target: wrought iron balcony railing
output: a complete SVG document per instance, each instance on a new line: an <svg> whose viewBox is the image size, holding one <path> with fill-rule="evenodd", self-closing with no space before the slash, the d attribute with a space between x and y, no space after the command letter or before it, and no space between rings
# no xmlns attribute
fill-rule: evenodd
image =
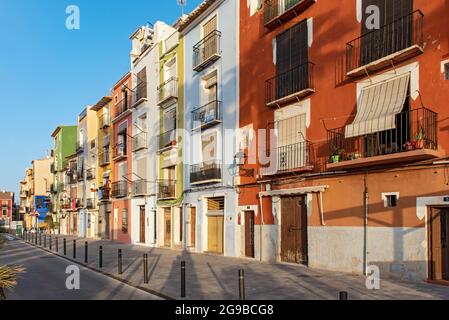
<svg viewBox="0 0 449 320"><path fill-rule="evenodd" d="M133 152L136 152L143 149L147 149L148 148L147 143L147 133L145 132L141 132L133 137Z"/></svg>
<svg viewBox="0 0 449 320"><path fill-rule="evenodd" d="M140 82L132 91L132 101L134 107L147 99L147 83L145 82Z"/></svg>
<svg viewBox="0 0 449 320"><path fill-rule="evenodd" d="M77 141L76 152L77 153L83 153L84 151L84 142L80 141Z"/></svg>
<svg viewBox="0 0 449 320"><path fill-rule="evenodd" d="M105 149L103 149L103 151L99 153L99 165L103 167L104 166L106 166L110 164L110 156L111 154L109 148Z"/></svg>
<svg viewBox="0 0 449 320"><path fill-rule="evenodd" d="M338 163L372 157L402 153L415 150L438 150L438 114L426 108L422 108L403 112L396 116L396 128L362 136L347 138L345 136L345 127L328 130L327 137L329 152L329 163Z"/></svg>
<svg viewBox="0 0 449 320"><path fill-rule="evenodd" d="M196 165L192 165L190 168L190 184L196 184L215 183L221 181L222 177L222 166L220 162L216 161L217 162L209 162L203 163Z"/></svg>
<svg viewBox="0 0 449 320"><path fill-rule="evenodd" d="M172 77L166 81L158 87L158 104L159 106L163 106L168 105L171 101L175 101L178 97L178 80L176 77Z"/></svg>
<svg viewBox="0 0 449 320"><path fill-rule="evenodd" d="M126 112L130 110L131 110L132 102L132 95L128 93L125 97L120 100L114 107L115 115L114 113L113 121L122 115Z"/></svg>
<svg viewBox="0 0 449 320"><path fill-rule="evenodd" d="M383 26L379 29L373 30L351 41L347 44L346 57L346 62L347 72L349 76L357 76L370 71L375 71L391 65L391 61L398 63L423 52L423 22L424 14L419 10Z"/></svg>
<svg viewBox="0 0 449 320"><path fill-rule="evenodd" d="M176 197L176 181L174 180L159 180L158 183L158 200L164 200L175 199Z"/></svg>
<svg viewBox="0 0 449 320"><path fill-rule="evenodd" d="M110 126L111 122L111 118L109 113L103 113L99 118L99 128L100 128L104 129Z"/></svg>
<svg viewBox="0 0 449 320"><path fill-rule="evenodd" d="M86 199L86 208L89 209L95 209L96 207L96 199L94 198L90 198Z"/></svg>
<svg viewBox="0 0 449 320"><path fill-rule="evenodd" d="M147 195L148 193L148 186L149 182L148 181L144 179L140 179L140 180L133 181L132 186L132 195L135 196L140 196Z"/></svg>
<svg viewBox="0 0 449 320"><path fill-rule="evenodd" d="M303 12L309 7L317 1L315 0L264 0L264 21L265 27L271 30L292 19L297 16Z"/></svg>
<svg viewBox="0 0 449 320"><path fill-rule="evenodd" d="M279 174L298 171L305 170L313 170L313 164L311 160L311 155L312 143L308 141L303 141L288 145L272 148L269 153L270 161L268 166L261 167L260 172L262 176L274 175Z"/></svg>
<svg viewBox="0 0 449 320"><path fill-rule="evenodd" d="M221 57L221 46L220 48L221 31L215 30L205 36L200 42L198 42L193 48L193 62L194 70L198 72L204 69L213 63Z"/></svg>
<svg viewBox="0 0 449 320"><path fill-rule="evenodd" d="M111 190L110 187L102 186L99 189L99 193L98 193L100 202L101 201L109 201L111 196L110 194Z"/></svg>
<svg viewBox="0 0 449 320"><path fill-rule="evenodd" d="M203 106L192 111L192 130L198 129L202 129L216 124L221 123L222 119L221 108L222 104L221 101L215 100Z"/></svg>
<svg viewBox="0 0 449 320"><path fill-rule="evenodd" d="M76 200L76 208L79 209L83 208L84 206L84 199L78 198Z"/></svg>
<svg viewBox="0 0 449 320"><path fill-rule="evenodd" d="M94 168L90 168L86 170L86 176L87 180L92 180L96 178L96 169Z"/></svg>
<svg viewBox="0 0 449 320"><path fill-rule="evenodd" d="M176 136L177 130L175 129L171 130L170 130L164 133L159 136L160 145L160 149L159 150L167 149L176 145L177 141L177 137Z"/></svg>
<svg viewBox="0 0 449 320"><path fill-rule="evenodd" d="M302 98L315 92L314 85L314 64L311 62L307 62L283 73L279 74L272 78L266 81L265 90L265 99L267 106L274 106L294 100L298 98Z"/></svg>
<svg viewBox="0 0 449 320"><path fill-rule="evenodd" d="M112 198L124 198L128 196L128 185L127 181L120 181L112 183L111 194Z"/></svg>
<svg viewBox="0 0 449 320"><path fill-rule="evenodd" d="M117 161L123 158L127 157L127 144L125 143L121 143L123 144L117 144L113 149L113 160Z"/></svg>

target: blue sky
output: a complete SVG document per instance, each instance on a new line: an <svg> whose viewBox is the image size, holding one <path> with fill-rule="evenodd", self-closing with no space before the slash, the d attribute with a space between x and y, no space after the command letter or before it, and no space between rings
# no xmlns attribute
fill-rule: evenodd
<svg viewBox="0 0 449 320"><path fill-rule="evenodd" d="M30 166L31 160L45 157L51 146L51 133L56 126L63 124L75 124L77 116L86 105L93 104L108 93L113 84L129 69L130 36L137 27L160 20L171 24L180 16L181 10L176 0L130 0L126 1L106 0L0 0L0 107L2 111L2 122L0 129L3 151L0 160L0 188L17 192L19 180L23 178L25 168ZM69 31L65 26L67 16L65 12L68 5L77 5L80 9L81 29ZM187 0L186 12L191 12L202 0Z"/></svg>

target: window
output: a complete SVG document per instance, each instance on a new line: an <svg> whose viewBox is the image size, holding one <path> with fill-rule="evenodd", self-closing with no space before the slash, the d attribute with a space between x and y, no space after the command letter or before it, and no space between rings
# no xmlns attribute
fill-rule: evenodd
<svg viewBox="0 0 449 320"><path fill-rule="evenodd" d="M122 210L122 232L125 234L129 233L128 232L128 211L126 208Z"/></svg>
<svg viewBox="0 0 449 320"><path fill-rule="evenodd" d="M114 98L114 103L117 104L118 102L118 95L115 95Z"/></svg>
<svg viewBox="0 0 449 320"><path fill-rule="evenodd" d="M208 209L209 213L210 211L217 212L223 212L224 210L224 206L225 198L223 197L214 197L216 198L211 198L207 199Z"/></svg>
<svg viewBox="0 0 449 320"><path fill-rule="evenodd" d="M384 202L384 207L387 208L392 208L397 207L399 198L399 193L383 193L382 196L382 198Z"/></svg>
<svg viewBox="0 0 449 320"><path fill-rule="evenodd" d="M165 133L176 129L176 108L174 108L164 112L163 125Z"/></svg>
<svg viewBox="0 0 449 320"><path fill-rule="evenodd" d="M212 17L209 21L204 24L203 29L203 37L205 37L217 29L217 16Z"/></svg>
<svg viewBox="0 0 449 320"><path fill-rule="evenodd" d="M136 102L142 99L147 98L147 77L146 68L143 68L137 75L137 81L136 98Z"/></svg>
<svg viewBox="0 0 449 320"><path fill-rule="evenodd" d="M446 63L444 66L445 80L449 80L449 63Z"/></svg>
<svg viewBox="0 0 449 320"><path fill-rule="evenodd" d="M202 136L202 159L203 163L208 164L215 163L217 158L217 132L212 132L214 133L209 133Z"/></svg>

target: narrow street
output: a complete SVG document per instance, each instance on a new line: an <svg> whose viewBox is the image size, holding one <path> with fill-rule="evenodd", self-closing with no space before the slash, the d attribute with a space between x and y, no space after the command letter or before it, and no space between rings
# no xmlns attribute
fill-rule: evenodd
<svg viewBox="0 0 449 320"><path fill-rule="evenodd" d="M17 287L12 291L6 291L7 300L130 300L153 300L159 298L148 293L120 282L111 278L107 277L83 267L80 267L80 290L68 290L66 287L66 280L69 275L65 273L68 266L73 265L68 261L17 240L8 241L6 246L0 252L0 265L8 264L21 265L26 268L26 272L19 278Z"/></svg>

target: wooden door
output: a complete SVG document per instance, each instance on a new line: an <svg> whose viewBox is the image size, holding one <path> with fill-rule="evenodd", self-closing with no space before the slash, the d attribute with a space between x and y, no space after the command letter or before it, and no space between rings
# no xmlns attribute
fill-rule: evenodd
<svg viewBox="0 0 449 320"><path fill-rule="evenodd" d="M245 213L245 253L246 257L254 258L254 212L252 211L248 211L246 212Z"/></svg>
<svg viewBox="0 0 449 320"><path fill-rule="evenodd" d="M212 216L208 218L208 251L212 253L223 254L223 237L224 217L222 216Z"/></svg>
<svg viewBox="0 0 449 320"><path fill-rule="evenodd" d="M307 213L304 196L292 196L283 198L282 197L281 206L282 215L281 220L281 260L285 262L308 264L307 239Z"/></svg>
<svg viewBox="0 0 449 320"><path fill-rule="evenodd" d="M429 250L430 248L429 257L429 268L430 272L429 276L430 280L449 280L449 247L447 238L449 233L449 222L448 224L449 213L448 209L431 208L429 218Z"/></svg>
<svg viewBox="0 0 449 320"><path fill-rule="evenodd" d="M164 246L167 247L171 247L171 208L164 208Z"/></svg>
<svg viewBox="0 0 449 320"><path fill-rule="evenodd" d="M190 209L190 245L191 247L195 247L196 245L196 208L194 207Z"/></svg>
<svg viewBox="0 0 449 320"><path fill-rule="evenodd" d="M140 209L140 243L146 243L146 238L145 233L146 235L145 221L146 223L145 214L145 206L141 206Z"/></svg>
<svg viewBox="0 0 449 320"><path fill-rule="evenodd" d="M118 208L116 208L114 209L113 218L113 240L117 240L118 238Z"/></svg>

